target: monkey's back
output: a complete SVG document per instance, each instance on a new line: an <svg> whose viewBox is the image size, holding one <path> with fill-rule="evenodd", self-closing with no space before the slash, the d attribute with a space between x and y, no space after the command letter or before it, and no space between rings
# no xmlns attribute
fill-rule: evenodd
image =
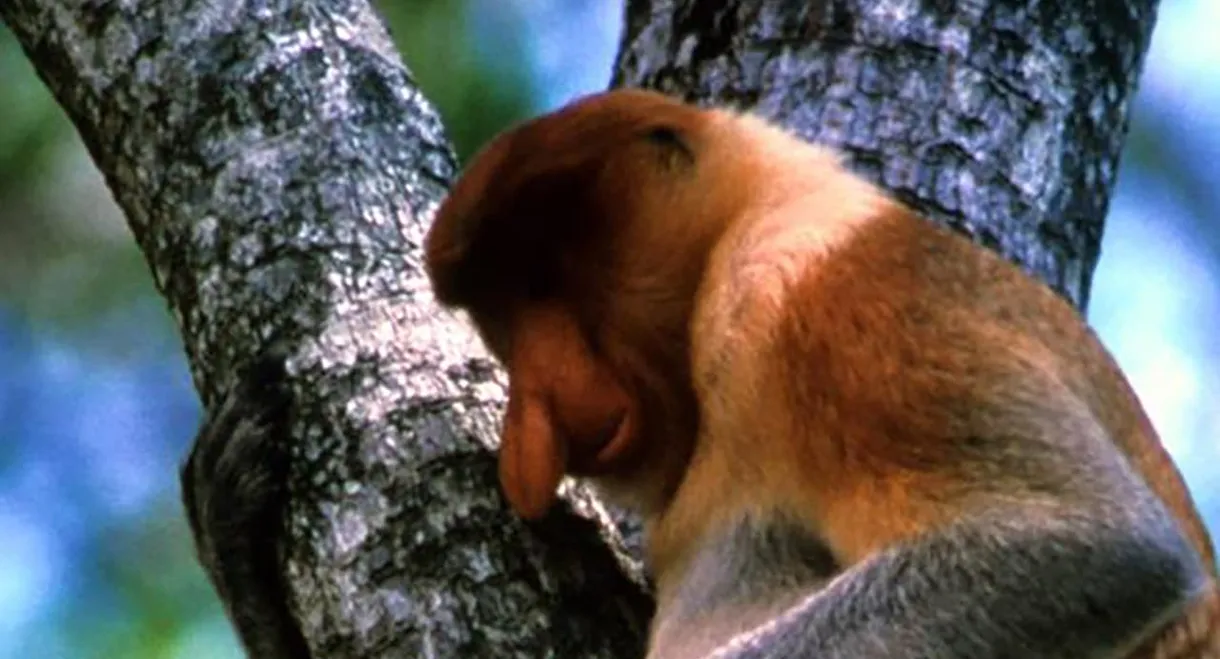
<svg viewBox="0 0 1220 659"><path fill-rule="evenodd" d="M1115 443L1175 517L1211 575L1206 590L1189 604L1181 616L1129 655L1129 659L1220 659L1220 587L1217 583L1216 558L1212 540L1180 472L1165 448L1133 389L1110 353L1075 311L1049 289L1042 289L1045 302L1035 315L1020 317L1019 310L1006 307L1005 289L1016 278L1008 263L985 251L978 257L982 272L993 273L1000 289L996 295L981 297L994 315L1006 322L1018 322L1045 345L1059 348L1062 364L1083 367L1079 370L1066 369L1063 374L1076 394L1088 403L1092 412L1109 431ZM1064 346L1077 348L1082 354L1062 350ZM1062 318L1059 322L1040 322L1055 316Z"/></svg>
<svg viewBox="0 0 1220 659"><path fill-rule="evenodd" d="M1048 288L1031 280L1002 258L956 234L896 207L857 229L852 237L833 249L834 257L817 261L789 293L802 309L777 325L774 379L789 378L774 389L792 397L789 408L809 411L803 428L792 436L823 436L837 427L843 440L834 446L788 446L828 489L852 486L852 479L835 472L872 473L871 487L892 489L892 509L855 513L893 516L892 527L916 530L935 520L905 519L903 473L888 466L900 462L913 472L944 472L946 484L960 478L991 479L1003 490L1008 470L1023 470L1021 481L1037 483L1047 461L1033 460L1004 436L987 436L987 427L1064 444L1063 459L1045 476L1048 489L1079 479L1081 494L1088 496L1089 479L1114 463L1109 458L1092 465L1098 442L1072 435L1097 426L1174 518L1208 570L1208 587L1174 620L1130 655L1128 659L1197 659L1220 656L1220 608L1214 547L1187 487L1121 370L1078 312ZM1016 399L1024 417L990 402ZM802 366L790 366L794 344Z"/></svg>
<svg viewBox="0 0 1220 659"><path fill-rule="evenodd" d="M1016 329L1019 334L1032 338L1055 357L1052 364L1059 379L1084 403L1141 478L1172 513L1209 572L1208 588L1183 610L1181 616L1131 654L1128 659L1191 659L1220 658L1220 588L1217 584L1217 565L1213 543L1184 481L1121 369L1079 313L1050 289L1037 283L1033 286L1017 268L991 252L946 229L920 225L926 221L902 212L863 231L855 248L865 248L868 254L886 254L895 260L887 265L892 286L910 285L931 287L940 295L958 298L950 305L980 314L978 320Z"/></svg>

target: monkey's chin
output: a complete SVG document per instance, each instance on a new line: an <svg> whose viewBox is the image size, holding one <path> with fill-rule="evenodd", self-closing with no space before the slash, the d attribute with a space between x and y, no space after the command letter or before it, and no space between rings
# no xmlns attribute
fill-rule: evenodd
<svg viewBox="0 0 1220 659"><path fill-rule="evenodd" d="M632 469L615 471L599 476L590 477L583 479L603 501L611 506L640 516L646 522L662 513L668 506L673 494L656 466L641 462Z"/></svg>

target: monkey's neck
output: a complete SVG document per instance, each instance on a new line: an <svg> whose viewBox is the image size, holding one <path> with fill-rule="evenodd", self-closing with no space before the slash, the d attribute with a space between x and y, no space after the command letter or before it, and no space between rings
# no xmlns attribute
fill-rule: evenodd
<svg viewBox="0 0 1220 659"><path fill-rule="evenodd" d="M840 571L827 547L803 525L779 516L763 518L744 516L689 543L692 552L667 560L657 575L658 608L652 632L654 647L672 643L681 645L683 657L696 645L710 650L734 635L760 624L823 586ZM705 629L706 639L677 638L679 630Z"/></svg>

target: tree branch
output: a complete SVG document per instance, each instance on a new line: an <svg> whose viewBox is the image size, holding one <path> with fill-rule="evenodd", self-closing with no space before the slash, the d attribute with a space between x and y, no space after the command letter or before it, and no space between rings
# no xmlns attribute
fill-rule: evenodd
<svg viewBox="0 0 1220 659"><path fill-rule="evenodd" d="M13 0L0 9L43 78L74 122L120 205L182 332L197 387L210 410L242 364L253 361L272 337L296 346L290 388L298 417L292 429L287 552L293 607L314 653L329 657L537 657L549 652L594 657L631 656L639 651L651 606L639 585L626 577L604 539L613 530L564 513L531 531L507 511L499 494L490 447L504 395L499 376L465 324L436 310L420 267L419 245L427 221L456 167L436 114L418 91L370 5L359 1L266 2L153 0L108 4Z"/></svg>
<svg viewBox="0 0 1220 659"><path fill-rule="evenodd" d="M1157 0L1133 0L1050 3L1033 0L992 0L988 2L912 2L908 0L833 0L806 3L777 0L662 0L630 3L614 84L658 87L698 101L734 101L789 126L804 137L843 148L856 169L932 219L956 228L1012 259L1085 309L1128 120L1128 112L1154 25Z"/></svg>

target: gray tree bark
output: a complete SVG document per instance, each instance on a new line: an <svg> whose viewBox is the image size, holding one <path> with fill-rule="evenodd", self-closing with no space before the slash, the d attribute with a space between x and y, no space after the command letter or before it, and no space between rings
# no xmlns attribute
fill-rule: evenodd
<svg viewBox="0 0 1220 659"><path fill-rule="evenodd" d="M579 487L571 491L572 508L529 528L510 515L497 491L492 449L503 398L502 377L462 322L435 309L420 267L419 240L456 167L437 117L401 62L374 11L362 0L134 0L122 3L4 0L0 13L80 132L124 212L181 329L197 387L207 408L273 336L295 347L290 381L299 421L293 425L286 544L291 607L314 653L335 659L394 657L638 657L651 607L640 573L635 526L611 516ZM637 0L630 2L614 83L662 88L695 100L753 107L810 138L842 146L858 169L934 219L956 227L1021 264L1084 307L1135 85L1154 21L1156 0L935 2L910 0L828 0L815 4L776 0Z"/></svg>
<svg viewBox="0 0 1220 659"><path fill-rule="evenodd" d="M807 138L843 148L856 169L932 219L955 228L1024 267L1084 309L1098 256L1102 229L1128 123L1128 113L1155 21L1157 0L1089 0L1067 3L1032 0L822 0L814 3L773 0L658 0L628 3L626 27L612 85L657 87L696 101L734 102L781 122Z"/></svg>

